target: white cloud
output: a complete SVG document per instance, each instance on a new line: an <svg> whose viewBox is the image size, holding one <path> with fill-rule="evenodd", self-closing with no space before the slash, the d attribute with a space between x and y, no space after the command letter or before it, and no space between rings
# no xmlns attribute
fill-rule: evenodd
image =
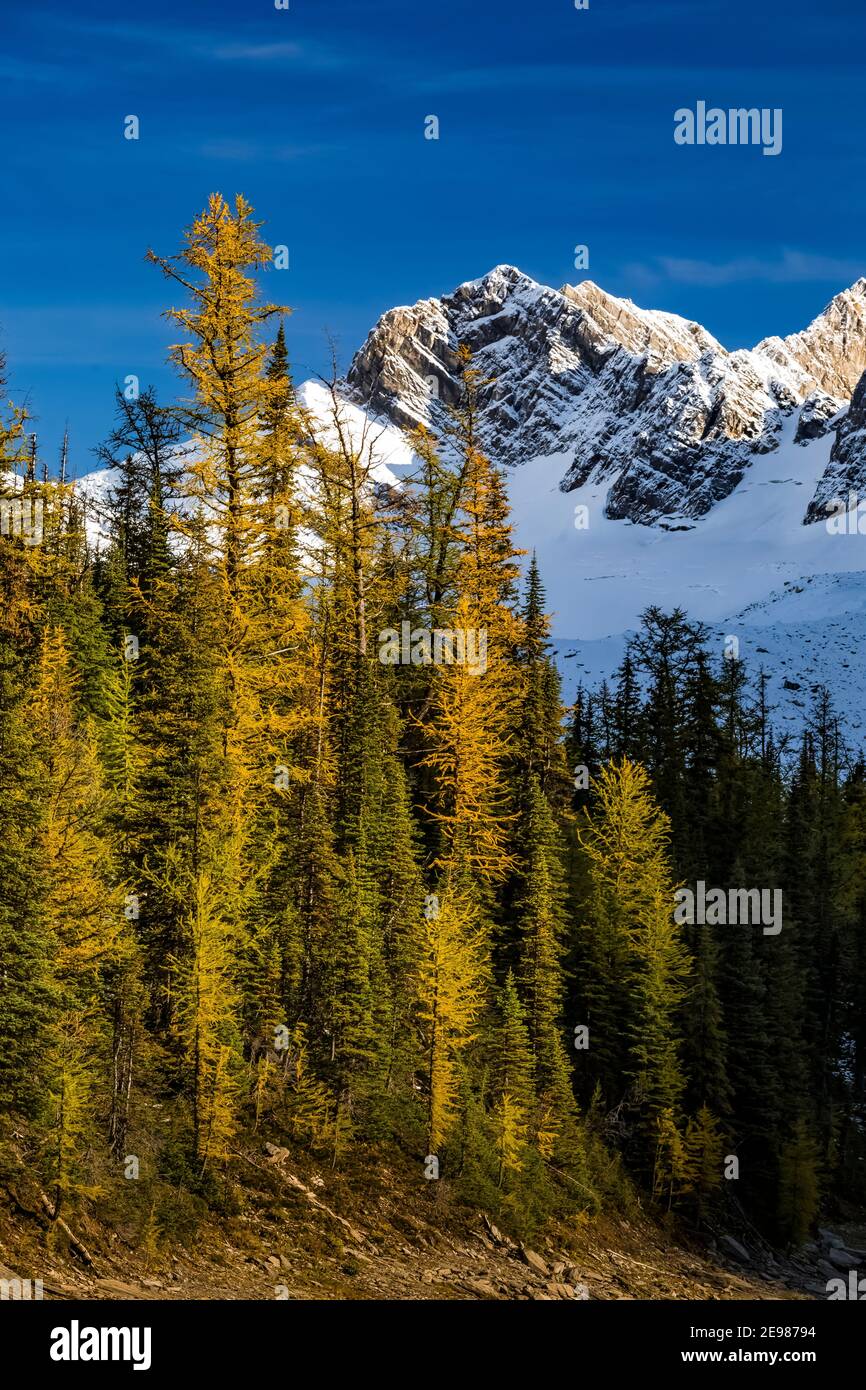
<svg viewBox="0 0 866 1390"><path fill-rule="evenodd" d="M752 282L789 284L831 281L848 284L856 280L866 272L866 263L809 253L786 248L776 258L751 256L716 261L673 257L658 257L649 263L633 263L625 267L626 273L645 286L656 285L664 281L713 288Z"/></svg>

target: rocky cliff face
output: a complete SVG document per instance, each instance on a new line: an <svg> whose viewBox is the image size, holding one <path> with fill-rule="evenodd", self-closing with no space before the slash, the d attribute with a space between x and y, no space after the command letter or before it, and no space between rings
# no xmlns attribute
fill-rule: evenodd
<svg viewBox="0 0 866 1390"><path fill-rule="evenodd" d="M828 464L820 480L805 517L806 523L825 520L830 512L838 509L840 499L847 510L849 494L854 493L859 502L866 500L866 371L855 390L848 410L839 422Z"/></svg>
<svg viewBox="0 0 866 1390"><path fill-rule="evenodd" d="M737 487L754 457L775 449L784 420L798 412L797 438L806 443L834 427L866 365L866 278L838 296L807 329L788 338L768 338L753 350L729 352L700 325L611 296L590 281L556 290L540 285L511 266L499 266L481 279L463 284L452 294L388 312L380 320L353 361L346 384L354 398L405 428L422 422L441 426L445 408L457 398L457 347L466 342L488 384L483 388L481 426L485 447L499 463L515 467L537 457L563 456L562 488L566 491L590 481L609 483L606 512L610 517L665 526L691 524Z"/></svg>
<svg viewBox="0 0 866 1390"><path fill-rule="evenodd" d="M861 278L849 289L837 295L818 318L806 330L783 339L772 337L759 343L755 351L772 360L797 382L798 388L803 395L816 390L840 401L848 401L860 377L866 368L866 278Z"/></svg>

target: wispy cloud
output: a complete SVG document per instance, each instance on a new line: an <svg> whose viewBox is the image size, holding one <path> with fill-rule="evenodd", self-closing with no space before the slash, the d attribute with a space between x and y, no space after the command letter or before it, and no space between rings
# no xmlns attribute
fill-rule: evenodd
<svg viewBox="0 0 866 1390"><path fill-rule="evenodd" d="M20 56L13 57L5 56L0 58L0 81L11 84L17 83L24 87L37 83L44 83L52 85L62 84L64 88L87 88L92 85L91 75L77 69L71 70L67 59L60 56L54 61L32 61Z"/></svg>
<svg viewBox="0 0 866 1390"><path fill-rule="evenodd" d="M659 256L649 263L631 263L623 269L632 279L648 287L668 282L712 288L749 283L792 284L831 281L848 284L866 273L866 261L861 262L808 253L786 248L776 259L751 256L717 261Z"/></svg>
<svg viewBox="0 0 866 1390"><path fill-rule="evenodd" d="M301 65L308 70L334 70L346 67L348 60L346 56L326 49L319 45L282 42L269 42L257 44L218 43L206 50L207 56L221 62L259 64L270 64L289 63L295 66Z"/></svg>
<svg viewBox="0 0 866 1390"><path fill-rule="evenodd" d="M672 61L668 50L648 46L617 63L601 63L591 48L578 50L573 61L560 61L509 63L496 62L484 67L455 68L419 78L414 84L415 90L456 94L500 90L541 90L571 88L583 90L638 89L645 88L654 91L662 85L685 93L739 90L745 84L761 84L769 88L778 83L779 69L761 62L729 61L723 55L715 64L709 54L701 67L693 63ZM855 68L855 60L842 54L832 75L816 72L814 67L786 65L785 84L789 91L820 88L823 93L838 89L839 71Z"/></svg>
<svg viewBox="0 0 866 1390"><path fill-rule="evenodd" d="M212 56L220 60L231 61L270 62L288 58L293 59L303 56L304 50L300 44L288 42L271 42L258 44L248 44L230 43L216 46L210 50Z"/></svg>
<svg viewBox="0 0 866 1390"><path fill-rule="evenodd" d="M281 162L295 162L305 158L316 157L335 150L336 146L314 145L268 144L263 142L233 138L226 138L209 141L195 149L195 153L204 158L218 161L248 163L263 161Z"/></svg>
<svg viewBox="0 0 866 1390"><path fill-rule="evenodd" d="M230 64L269 65L287 64L308 71L338 70L357 60L357 55L340 52L319 42L296 42L266 39L238 42L236 35L223 29L193 28L179 26L135 24L123 21L111 22L83 20L63 15L56 23L70 34L85 40L100 40L114 45L113 52L133 64L141 62L141 49L158 49L181 58Z"/></svg>
<svg viewBox="0 0 866 1390"><path fill-rule="evenodd" d="M498 90L546 90L565 87L607 87L615 83L632 85L658 81L659 68L653 69L628 66L609 68L587 60L585 65L580 60L573 63L543 63L499 64L485 68L469 68L440 73L417 81L415 85L417 91L436 93L467 93ZM681 77L677 69L670 69L670 76Z"/></svg>

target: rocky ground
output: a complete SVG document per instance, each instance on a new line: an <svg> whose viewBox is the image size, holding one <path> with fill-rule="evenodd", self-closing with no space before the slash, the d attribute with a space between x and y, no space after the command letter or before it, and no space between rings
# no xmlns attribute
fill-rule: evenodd
<svg viewBox="0 0 866 1390"><path fill-rule="evenodd" d="M866 1261L866 1253L853 1244L866 1235L866 1228L852 1228L845 1234L827 1229L792 1258L773 1253L754 1233L741 1239L724 1232L708 1242L659 1225L647 1216L584 1218L532 1247L514 1239L486 1217L451 1208L447 1198L428 1187L407 1191L402 1176L380 1167L361 1196L330 1170L319 1171L287 1150L269 1144L237 1156L249 1185L241 1212L197 1232L194 1240L144 1250L130 1232L83 1220L60 1239L46 1239L47 1221L39 1219L18 1190L0 1222L0 1278L41 1278L46 1299L585 1300L589 1299L712 1300L827 1298L827 1281Z"/></svg>

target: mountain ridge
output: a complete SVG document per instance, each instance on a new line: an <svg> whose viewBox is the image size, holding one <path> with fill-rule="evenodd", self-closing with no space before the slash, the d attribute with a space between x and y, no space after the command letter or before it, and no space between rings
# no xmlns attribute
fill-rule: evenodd
<svg viewBox="0 0 866 1390"><path fill-rule="evenodd" d="M866 278L843 291L801 333L764 341L782 365L754 349L727 350L697 322L613 297L590 281L558 291L540 285L514 267L502 266L447 296L389 310L372 329L336 394L343 428L369 459L376 485L397 486L414 472L411 427L425 422L441 433L459 389L457 345L469 337L476 366L497 379L484 388L483 444L505 469L518 545L537 555L547 589L567 697L580 664L597 679L610 674L647 604L685 608L692 617L739 638L751 669L760 669L764 648L775 653L778 679L772 682L782 721L794 728L805 718L808 686L797 673L814 665L821 635L832 648L846 647L845 661L818 660L815 677L830 684L851 733L863 736L860 692L866 683L866 641L861 596L866 590L866 553L855 525L840 536L823 524L839 500L866 492L866 371L856 380L850 404L815 384L845 370L845 391L859 370L859 356L844 362L833 335L865 354ZM297 398L326 442L333 439L334 394L319 381L299 385ZM103 471L80 479L96 543L99 537L99 498L112 479ZM817 361L811 375L798 363L809 343ZM828 595L820 613L812 610L818 592Z"/></svg>
<svg viewBox="0 0 866 1390"><path fill-rule="evenodd" d="M556 290L540 284L514 266L503 264L447 295L392 309L382 315L353 359L345 380L349 397L405 429L421 424L436 427L459 393L457 347L466 342L482 375L480 422L482 440L496 461L512 468L559 453L572 454L560 483L566 492L590 482L608 483L606 515L647 525L692 524L738 486L755 457L777 449L783 422L797 411L800 440L818 437L835 426L866 370L866 277L836 295L805 329L786 337L768 337L751 349L728 350L698 322L614 296L590 280ZM818 519L807 506L803 519Z"/></svg>

